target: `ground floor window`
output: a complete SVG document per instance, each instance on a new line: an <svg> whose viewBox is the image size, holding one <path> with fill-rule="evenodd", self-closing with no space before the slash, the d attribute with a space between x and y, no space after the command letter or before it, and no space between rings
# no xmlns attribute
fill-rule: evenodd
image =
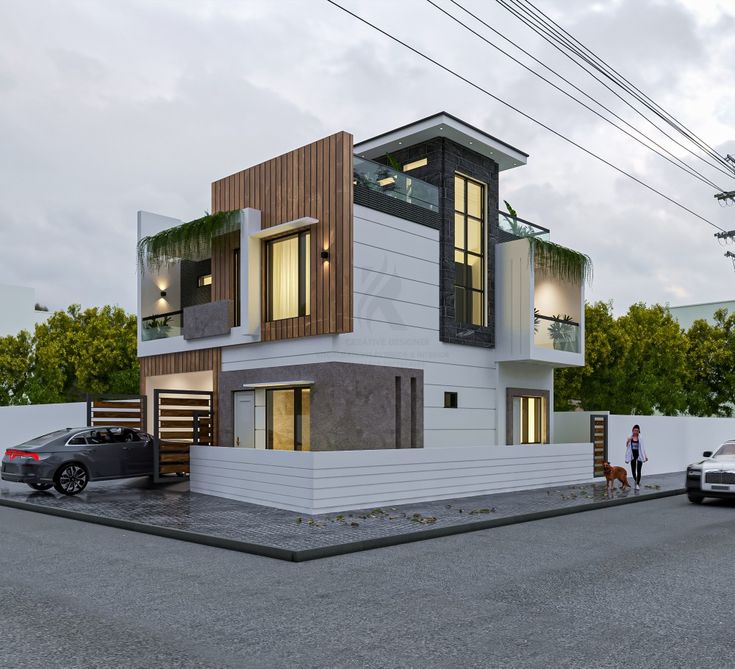
<svg viewBox="0 0 735 669"><path fill-rule="evenodd" d="M266 398L267 437L266 448L274 450L285 450L306 451L310 450L310 388L291 388L287 389L267 389Z"/></svg>
<svg viewBox="0 0 735 669"><path fill-rule="evenodd" d="M506 399L506 444L532 444L549 443L549 391L532 389L508 388Z"/></svg>

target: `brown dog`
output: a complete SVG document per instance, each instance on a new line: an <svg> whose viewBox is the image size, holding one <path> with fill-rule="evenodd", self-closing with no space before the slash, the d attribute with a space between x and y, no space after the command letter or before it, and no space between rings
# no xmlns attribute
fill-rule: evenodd
<svg viewBox="0 0 735 669"><path fill-rule="evenodd" d="M607 481L606 487L609 491L613 489L615 480L620 480L622 489L630 488L627 477L627 472L623 467L615 466L611 466L609 462L604 462L603 465L604 474Z"/></svg>

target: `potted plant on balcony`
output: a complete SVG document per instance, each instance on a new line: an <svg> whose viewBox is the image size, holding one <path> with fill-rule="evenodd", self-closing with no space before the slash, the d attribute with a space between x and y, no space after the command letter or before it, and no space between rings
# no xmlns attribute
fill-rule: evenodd
<svg viewBox="0 0 735 669"><path fill-rule="evenodd" d="M143 327L147 332L147 336L143 338L149 340L168 337L171 329L170 321L172 316L168 316L155 317L144 321Z"/></svg>
<svg viewBox="0 0 735 669"><path fill-rule="evenodd" d="M577 332L576 325L571 316L565 314L564 316L558 315L553 316L553 321L548 328L548 332L553 344L555 350L559 350L573 352L577 352Z"/></svg>

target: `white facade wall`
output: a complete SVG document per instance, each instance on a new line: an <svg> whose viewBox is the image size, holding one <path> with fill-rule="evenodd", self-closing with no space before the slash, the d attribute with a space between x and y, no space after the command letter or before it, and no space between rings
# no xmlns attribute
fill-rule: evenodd
<svg viewBox="0 0 735 669"><path fill-rule="evenodd" d="M36 325L45 321L51 316L50 312L35 311L36 298L35 289L28 287L0 284L0 337L17 335L20 331L25 330L33 333Z"/></svg>
<svg viewBox="0 0 735 669"><path fill-rule="evenodd" d="M14 446L37 436L68 427L78 427L86 425L87 421L85 401L76 403L50 404L19 406L0 406L0 423L3 427L3 448Z"/></svg>
<svg viewBox="0 0 735 669"><path fill-rule="evenodd" d="M624 466L626 440L630 436L633 424L640 425L642 438L649 460L643 467L643 475L683 471L689 463L699 460L704 450L713 451L726 440L735 439L735 418L675 416L640 416L608 415L608 456L612 464ZM607 412L558 412L555 417L554 440L560 443L581 441L589 438L589 416L603 414Z"/></svg>
<svg viewBox="0 0 735 669"><path fill-rule="evenodd" d="M592 474L592 451L590 443L560 445L552 444L477 449L468 447L328 452L292 452L200 446L191 446L190 491L311 514L452 498L586 482Z"/></svg>
<svg viewBox="0 0 735 669"><path fill-rule="evenodd" d="M439 231L356 205L354 231L354 331L348 334L319 336L279 342L260 342L247 345L223 348L222 369L227 371L332 361L424 369L424 447L490 446L498 443L496 432L497 372L493 349L447 344L439 341ZM443 406L445 391L458 392L458 409L447 409Z"/></svg>

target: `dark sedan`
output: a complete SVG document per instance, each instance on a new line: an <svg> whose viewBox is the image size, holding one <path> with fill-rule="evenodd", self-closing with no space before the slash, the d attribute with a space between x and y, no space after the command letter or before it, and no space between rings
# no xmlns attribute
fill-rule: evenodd
<svg viewBox="0 0 735 669"><path fill-rule="evenodd" d="M84 490L89 481L125 478L149 475L153 475L153 439L147 434L129 427L68 428L37 437L5 451L0 475L3 480L24 483L37 490L47 490L53 487L61 494L74 495Z"/></svg>

